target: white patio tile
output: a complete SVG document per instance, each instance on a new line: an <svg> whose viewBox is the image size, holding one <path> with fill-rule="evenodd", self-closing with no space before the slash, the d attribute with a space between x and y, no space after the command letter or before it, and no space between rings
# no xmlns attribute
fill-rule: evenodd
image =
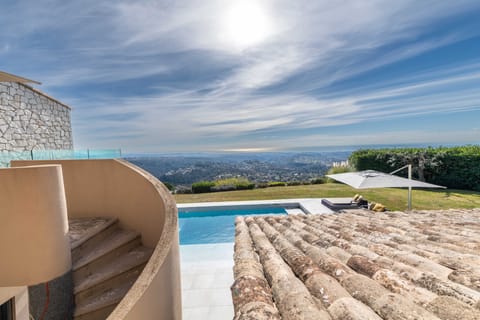
<svg viewBox="0 0 480 320"><path fill-rule="evenodd" d="M181 264L183 317L185 320L194 319L204 319L208 320L213 319L229 319L233 318L233 308L230 290L230 287L233 282L233 243L225 244L187 245L180 246Z"/></svg>
<svg viewBox="0 0 480 320"><path fill-rule="evenodd" d="M220 288L222 289L210 289L210 298L212 302L212 306L232 306L232 302L231 293L229 288L226 288L229 290L225 290L225 288Z"/></svg>
<svg viewBox="0 0 480 320"><path fill-rule="evenodd" d="M215 307L211 308L208 314L208 320L219 320L232 319L234 315L234 313L233 306L224 306L220 307Z"/></svg>
<svg viewBox="0 0 480 320"><path fill-rule="evenodd" d="M230 268L229 272L217 272L214 277L214 281L212 285L212 288L220 288L224 287L228 282L229 286L228 284L229 288L233 283L234 281L233 272Z"/></svg>
<svg viewBox="0 0 480 320"><path fill-rule="evenodd" d="M193 289L192 288L192 284L195 278L195 274L182 273L181 276L182 291L183 290Z"/></svg>
<svg viewBox="0 0 480 320"><path fill-rule="evenodd" d="M183 290L182 295L182 300L183 308L200 308L204 307L206 308L212 306L213 297L212 292L208 289L193 289L189 290Z"/></svg>
<svg viewBox="0 0 480 320"><path fill-rule="evenodd" d="M213 288L215 284L214 285L215 278L215 274L207 273L205 274L198 274L194 277L192 282L191 289L206 289Z"/></svg>
<svg viewBox="0 0 480 320"><path fill-rule="evenodd" d="M182 319L185 320L207 320L211 318L209 316L210 312L210 308L208 307L200 307L198 308L183 308L182 313Z"/></svg>

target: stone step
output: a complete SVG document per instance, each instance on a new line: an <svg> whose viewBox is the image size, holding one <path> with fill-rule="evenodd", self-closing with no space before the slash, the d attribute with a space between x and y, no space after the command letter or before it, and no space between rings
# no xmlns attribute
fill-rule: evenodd
<svg viewBox="0 0 480 320"><path fill-rule="evenodd" d="M118 223L118 219L114 218L104 218L101 217L97 218L81 218L69 219L69 235L72 253L76 251L79 247L91 239L103 232L107 229Z"/></svg>
<svg viewBox="0 0 480 320"><path fill-rule="evenodd" d="M113 311L115 307L122 299L131 287L135 281L136 277L131 278L120 286L107 290L100 291L91 296L80 304L77 304L74 313L74 320L103 320L107 318L109 314Z"/></svg>
<svg viewBox="0 0 480 320"><path fill-rule="evenodd" d="M140 274L154 250L142 247L140 233L121 229L117 219L107 218L82 218L69 220L70 228L69 236L72 250L72 263L75 303L74 320L102 320L107 318L128 291Z"/></svg>
<svg viewBox="0 0 480 320"><path fill-rule="evenodd" d="M81 259L93 252L104 242L115 233L119 231L118 221L117 219L101 218L93 218L90 223L86 221L87 219L78 219L83 221L77 221L77 229L83 229L80 233L83 233L78 239L71 244L72 248L72 266L75 267ZM71 227L72 223L70 223Z"/></svg>
<svg viewBox="0 0 480 320"><path fill-rule="evenodd" d="M133 283L139 276L147 263L143 263L127 271L100 283L95 286L77 293L74 300L76 306L80 306L86 301L87 301L98 294L98 292L108 292L113 291L120 286L122 286L126 283Z"/></svg>
<svg viewBox="0 0 480 320"><path fill-rule="evenodd" d="M86 277L79 279L75 284L74 290L75 298L77 303L90 296L96 291L114 287L123 283L130 277L130 273L135 274L137 278L154 250L141 246L113 259L108 263L95 270L94 273Z"/></svg>
<svg viewBox="0 0 480 320"><path fill-rule="evenodd" d="M116 304L109 305L85 314L79 315L73 317L73 320L104 320L108 318L108 317L113 311L118 303Z"/></svg>
<svg viewBox="0 0 480 320"><path fill-rule="evenodd" d="M100 242L91 247L89 251L86 251L79 255L76 261L72 261L72 268L74 273L97 260L110 260L111 256L119 255L140 244L140 234L136 232L120 229L117 228Z"/></svg>

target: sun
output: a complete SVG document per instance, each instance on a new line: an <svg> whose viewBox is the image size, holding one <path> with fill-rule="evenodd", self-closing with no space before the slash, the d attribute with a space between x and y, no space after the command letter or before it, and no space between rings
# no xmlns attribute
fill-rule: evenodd
<svg viewBox="0 0 480 320"><path fill-rule="evenodd" d="M223 41L237 49L244 49L258 44L265 40L272 32L271 22L265 10L258 1L247 1L243 0L234 4L227 9L223 17L222 30L222 35Z"/></svg>

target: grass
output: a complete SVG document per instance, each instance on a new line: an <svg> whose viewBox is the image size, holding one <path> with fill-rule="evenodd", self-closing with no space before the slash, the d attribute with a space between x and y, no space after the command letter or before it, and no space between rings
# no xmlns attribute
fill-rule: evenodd
<svg viewBox="0 0 480 320"><path fill-rule="evenodd" d="M406 210L407 204L407 190L391 188L357 190L343 184L333 183L310 185L279 187L273 187L260 189L236 191L196 194L178 194L174 196L178 203L207 202L280 199L305 198L353 197L356 193L360 194L369 201L379 202L383 204L390 210ZM412 193L412 203L413 209L450 209L471 208L480 207L480 192L450 189L433 191L414 189Z"/></svg>

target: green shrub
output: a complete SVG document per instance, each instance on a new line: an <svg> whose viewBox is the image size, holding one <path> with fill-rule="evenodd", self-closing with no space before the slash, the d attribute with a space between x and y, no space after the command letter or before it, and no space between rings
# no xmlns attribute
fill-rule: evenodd
<svg viewBox="0 0 480 320"><path fill-rule="evenodd" d="M312 182L309 183L314 184L322 184L326 183L326 181L325 177L320 177L316 178L310 181Z"/></svg>
<svg viewBox="0 0 480 320"><path fill-rule="evenodd" d="M352 153L349 160L352 165L358 170L366 170L371 169L389 173L408 164L412 164L413 178L428 182L445 186L449 188L462 189L480 191L480 146L470 145L469 146L428 148L375 149L371 149L359 150ZM406 170L399 173L406 177Z"/></svg>
<svg viewBox="0 0 480 320"><path fill-rule="evenodd" d="M168 190L170 191L174 191L175 187L170 183L166 182L163 182L163 183Z"/></svg>
<svg viewBox="0 0 480 320"><path fill-rule="evenodd" d="M239 185L237 186L237 190L248 190L246 189L250 190L255 188L255 183L250 183L243 185Z"/></svg>
<svg viewBox="0 0 480 320"><path fill-rule="evenodd" d="M288 183L287 181L287 186L298 186L304 184L300 181L289 181Z"/></svg>
<svg viewBox="0 0 480 320"><path fill-rule="evenodd" d="M269 182L261 182L257 183L255 187L258 188L267 188L269 186L268 183Z"/></svg>
<svg viewBox="0 0 480 320"><path fill-rule="evenodd" d="M235 185L239 183L241 183L248 180L244 178L227 178L225 179L219 179L214 181L214 182L216 186L229 185Z"/></svg>
<svg viewBox="0 0 480 320"><path fill-rule="evenodd" d="M255 188L255 184L251 182L246 178L240 177L236 178L231 178L216 180L215 183L215 187L219 189L224 189L233 186L233 190L240 190L253 189Z"/></svg>
<svg viewBox="0 0 480 320"><path fill-rule="evenodd" d="M201 181L192 184L192 192L195 193L204 193L211 192L211 188L215 186L215 183L210 181Z"/></svg>
<svg viewBox="0 0 480 320"><path fill-rule="evenodd" d="M177 187L175 190L175 194L191 194L193 193L191 188L183 187Z"/></svg>
<svg viewBox="0 0 480 320"><path fill-rule="evenodd" d="M233 185L229 185L223 184L218 186L216 185L212 187L211 187L210 191L212 192L216 192L231 191L237 190L237 188Z"/></svg>
<svg viewBox="0 0 480 320"><path fill-rule="evenodd" d="M272 181L268 182L268 187L272 187L287 186L287 183L285 182L275 181Z"/></svg>

